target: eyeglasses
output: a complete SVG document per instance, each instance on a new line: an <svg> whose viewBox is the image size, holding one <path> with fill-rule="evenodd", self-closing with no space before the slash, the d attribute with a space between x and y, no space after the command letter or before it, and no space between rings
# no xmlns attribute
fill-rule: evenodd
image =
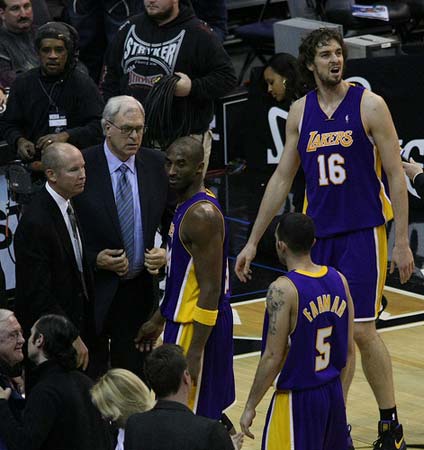
<svg viewBox="0 0 424 450"><path fill-rule="evenodd" d="M118 126L108 119L107 122L109 123L116 128L120 130L121 134L122 135L126 136L130 136L135 130L136 134L140 134L146 131L147 127L143 125L135 127L125 126L121 126L123 127Z"/></svg>
<svg viewBox="0 0 424 450"><path fill-rule="evenodd" d="M12 341L16 341L16 342L20 339L18 338L23 338L23 335L21 331L17 331L9 333L2 338L4 339L0 339L0 341L5 341L3 340Z"/></svg>

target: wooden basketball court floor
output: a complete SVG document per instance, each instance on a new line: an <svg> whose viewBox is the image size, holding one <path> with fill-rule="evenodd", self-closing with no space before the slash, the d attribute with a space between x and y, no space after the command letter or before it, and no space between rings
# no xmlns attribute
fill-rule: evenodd
<svg viewBox="0 0 424 450"><path fill-rule="evenodd" d="M392 359L399 416L403 425L408 449L417 444L424 449L424 300L424 296L386 286L384 293L389 302L388 306L383 313L379 326L383 327L379 331L390 352ZM352 427L352 435L356 450L371 448L377 434L378 409L371 390L362 371L359 352L357 352L356 372L349 395L347 408L348 420ZM264 298L232 303L235 318L234 335L235 339L259 341L261 337L263 316L265 307ZM253 379L259 358L259 351L235 355L234 367L236 383L237 403L229 410L228 415L237 426ZM272 387L257 408L257 416L251 429L255 437L255 441L245 437L243 449L260 450L262 431L268 406L272 393Z"/></svg>

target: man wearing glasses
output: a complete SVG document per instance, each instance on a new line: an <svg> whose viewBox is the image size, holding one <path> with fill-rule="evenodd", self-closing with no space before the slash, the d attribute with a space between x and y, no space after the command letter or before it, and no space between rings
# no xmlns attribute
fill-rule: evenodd
<svg viewBox="0 0 424 450"><path fill-rule="evenodd" d="M153 248L156 229L161 225L163 233L167 234L172 212L167 212L168 183L164 167L164 156L161 152L141 147L145 121L144 110L141 104L129 95L110 98L102 115L102 126L105 139L104 144L88 148L83 152L86 164L87 182L85 192L76 199L75 206L85 234L89 261L94 269L95 293L95 325L93 331L96 344L91 360L90 374L95 377L106 371L108 366L125 368L142 376L143 355L136 350L134 340L139 328L157 308L158 300L156 273L156 261L165 259L165 249Z"/></svg>
<svg viewBox="0 0 424 450"><path fill-rule="evenodd" d="M20 376L22 371L21 364L23 360L23 346L25 342L23 336L21 327L12 311L4 309L0 309L0 387L4 389L11 388L11 395L9 399L9 407L12 414L15 419L20 422L22 418L22 412L25 405L24 400L20 393L20 389L15 378ZM0 435L0 450L8 450L2 438Z"/></svg>

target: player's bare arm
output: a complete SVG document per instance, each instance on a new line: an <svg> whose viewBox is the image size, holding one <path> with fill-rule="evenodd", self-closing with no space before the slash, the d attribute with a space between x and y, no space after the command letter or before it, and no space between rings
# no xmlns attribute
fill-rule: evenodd
<svg viewBox="0 0 424 450"><path fill-rule="evenodd" d="M180 227L180 232L182 241L192 256L197 280L200 290L197 306L204 310L217 311L221 288L224 229L223 217L211 203L202 202L193 206L188 212ZM194 383L196 383L200 368L201 357L205 346L213 327L200 323L195 320L194 325L193 337L187 353L188 367Z"/></svg>
<svg viewBox="0 0 424 450"><path fill-rule="evenodd" d="M398 137L393 122L390 112L384 100L380 96L365 90L361 108L361 114L363 118L365 128L368 133L372 137L380 155L383 167L388 179L392 205L394 213L395 229L395 243L392 254L390 272L392 274L396 265L399 271L401 283L405 283L410 277L414 269L414 265L413 256L409 246L408 231L408 201L406 184L401 162Z"/></svg>
<svg viewBox="0 0 424 450"><path fill-rule="evenodd" d="M282 361L287 350L288 341L288 337L292 327L291 321L291 315L293 311L296 300L296 291L288 279L283 277L278 279L270 285L267 295L266 301L266 305L269 322L266 347L258 366L253 384L243 413L240 420L241 430L252 439L254 436L249 430L250 427L256 414L255 409L271 385L281 368Z"/></svg>
<svg viewBox="0 0 424 450"><path fill-rule="evenodd" d="M305 103L305 97L297 101L291 106L286 125L286 140L282 156L276 169L269 181L247 244L240 253L237 258L235 269L236 274L241 281L244 282L251 278L250 264L256 255L256 249L259 242L269 224L284 202L289 192L294 178L300 165L300 160L297 148L299 136L299 124L302 116Z"/></svg>
<svg viewBox="0 0 424 450"><path fill-rule="evenodd" d="M343 389L344 399L346 404L347 398L348 390L353 378L355 370L355 346L353 337L354 317L354 307L348 283L344 275L339 272L345 288L347 295L346 301L347 301L349 317L348 340L348 345L347 358L346 365L341 372L340 377Z"/></svg>

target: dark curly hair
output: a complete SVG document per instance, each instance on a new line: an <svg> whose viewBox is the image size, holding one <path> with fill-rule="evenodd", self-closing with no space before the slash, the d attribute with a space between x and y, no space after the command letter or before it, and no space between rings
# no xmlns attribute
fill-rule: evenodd
<svg viewBox="0 0 424 450"><path fill-rule="evenodd" d="M68 370L72 370L76 368L76 351L72 344L79 334L75 326L66 317L58 315L50 314L41 317L34 325L34 331L33 344L40 335L43 335L44 339L43 351L47 359L55 361Z"/></svg>
<svg viewBox="0 0 424 450"><path fill-rule="evenodd" d="M328 44L331 40L335 40L341 47L345 62L347 58L347 49L344 43L342 35L337 30L329 28L320 28L311 32L303 39L299 48L299 53L298 62L301 75L308 85L311 88L315 87L315 81L312 73L307 66L313 63L316 53L317 48Z"/></svg>

